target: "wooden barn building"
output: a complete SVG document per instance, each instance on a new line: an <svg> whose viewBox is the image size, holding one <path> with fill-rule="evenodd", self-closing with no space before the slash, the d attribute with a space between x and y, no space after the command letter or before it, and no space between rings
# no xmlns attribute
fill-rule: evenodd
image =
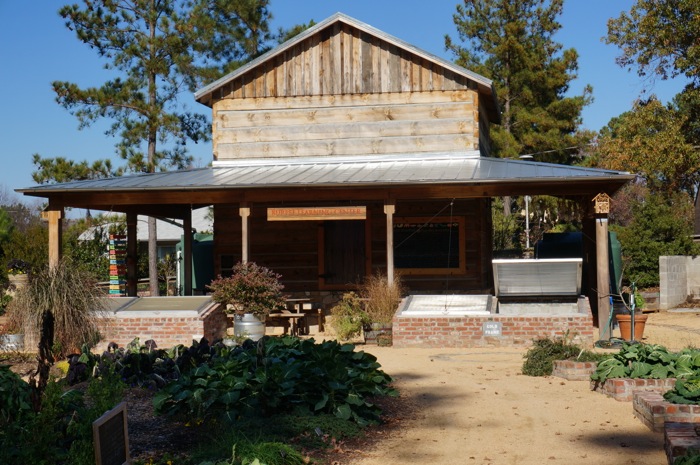
<svg viewBox="0 0 700 465"><path fill-rule="evenodd" d="M254 261L282 274L286 292L311 299L327 309L340 295L372 273L399 274L412 295L495 295L492 255L491 199L498 196L551 195L576 200L590 212L585 234L584 287L579 293L588 296L591 305L573 315L502 315L492 308L471 316L439 315L435 318L396 316L394 342L398 345L448 345L527 344L535 336L559 334L570 328L591 342L597 315L610 309L592 290L607 280L607 242L594 239L607 236L606 212L594 210L594 199L611 195L632 177L625 173L490 157L489 126L499 122L499 109L492 81L424 51L343 14L336 14L194 94L197 101L213 110L213 161L207 168L38 186L18 190L24 194L48 199L51 259L54 263L60 255L61 216L66 206L126 213L130 238L138 214L180 219L188 230L193 209L214 206L214 271L225 275L238 260ZM128 241L129 295L136 295L134 244ZM191 276L185 273L185 294L191 293ZM190 259L187 238L185 242L185 270Z"/></svg>

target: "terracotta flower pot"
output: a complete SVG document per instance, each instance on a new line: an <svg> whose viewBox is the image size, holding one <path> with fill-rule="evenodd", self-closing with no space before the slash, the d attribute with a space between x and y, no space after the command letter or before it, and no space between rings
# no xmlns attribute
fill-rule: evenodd
<svg viewBox="0 0 700 465"><path fill-rule="evenodd" d="M619 326L622 340L631 341L631 315L627 314L620 314L616 315ZM635 313L635 319L634 340L639 341L642 339L646 321L649 316L639 313Z"/></svg>

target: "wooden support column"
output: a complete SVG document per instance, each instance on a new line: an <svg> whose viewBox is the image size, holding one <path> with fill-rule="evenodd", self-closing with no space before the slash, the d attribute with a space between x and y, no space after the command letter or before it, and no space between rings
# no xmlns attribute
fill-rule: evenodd
<svg viewBox="0 0 700 465"><path fill-rule="evenodd" d="M607 218L596 218L596 253L597 275L598 315L600 338L610 337L610 328L608 324L610 316L610 287L609 264L608 229L608 219Z"/></svg>
<svg viewBox="0 0 700 465"><path fill-rule="evenodd" d="M50 268L55 268L60 261L62 254L62 228L63 208L55 210L49 210L42 212L42 218L48 222L48 263Z"/></svg>
<svg viewBox="0 0 700 465"><path fill-rule="evenodd" d="M241 217L242 239L242 244L241 259L242 263L247 263L249 259L249 224L250 208L247 203L244 202L240 204L239 210L239 214Z"/></svg>
<svg viewBox="0 0 700 465"><path fill-rule="evenodd" d="M137 213L127 213L126 216L127 238L127 251L126 262L127 282L126 286L127 296L134 297L138 295L138 281L137 274L138 252L137 221Z"/></svg>
<svg viewBox="0 0 700 465"><path fill-rule="evenodd" d="M605 337L610 338L611 325L608 324L611 310L610 305L610 282L609 265L610 261L609 256L609 247L608 216L610 204L610 198L605 192L597 195L594 199L596 242L596 272L597 278L596 282L598 309L599 334L601 339Z"/></svg>
<svg viewBox="0 0 700 465"><path fill-rule="evenodd" d="M393 286L394 280L394 252L393 229L393 216L395 212L395 200L386 200L384 207L384 212L386 215L386 231L387 275L388 282Z"/></svg>
<svg viewBox="0 0 700 465"><path fill-rule="evenodd" d="M183 295L189 296L193 294L193 278L192 255L192 245L193 241L192 224L192 212L190 210L183 220L183 235L184 239L183 244L183 260L184 272Z"/></svg>

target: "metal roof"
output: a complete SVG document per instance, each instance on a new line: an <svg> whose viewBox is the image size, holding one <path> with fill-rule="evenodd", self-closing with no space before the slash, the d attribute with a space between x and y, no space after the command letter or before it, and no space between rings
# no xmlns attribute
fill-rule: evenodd
<svg viewBox="0 0 700 465"><path fill-rule="evenodd" d="M547 181L580 181L629 180L634 176L625 172L507 159L480 157L477 150L460 153L447 153L392 155L352 157L317 157L270 159L241 159L224 163L218 161L213 167L148 174L141 174L111 178L34 186L16 190L19 192L42 197L57 193L162 191L175 190L241 189L307 187L341 187L345 188L391 186L494 183L502 182L539 183Z"/></svg>

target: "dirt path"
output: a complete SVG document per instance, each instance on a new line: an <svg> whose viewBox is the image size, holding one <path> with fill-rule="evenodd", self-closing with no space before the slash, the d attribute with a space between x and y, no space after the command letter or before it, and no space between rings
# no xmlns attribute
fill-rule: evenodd
<svg viewBox="0 0 700 465"><path fill-rule="evenodd" d="M502 349L401 349L373 347L367 351L376 355L386 372L395 377L397 386L406 400L417 405L415 418L405 419L400 431L383 440L352 463L356 465L441 464L580 464L665 464L662 434L652 432L634 417L631 403L622 403L590 390L588 382L568 381L553 377L537 378L520 375L524 350ZM645 342L660 343L675 350L688 345L700 346L700 316L695 313L659 313L650 315Z"/></svg>

